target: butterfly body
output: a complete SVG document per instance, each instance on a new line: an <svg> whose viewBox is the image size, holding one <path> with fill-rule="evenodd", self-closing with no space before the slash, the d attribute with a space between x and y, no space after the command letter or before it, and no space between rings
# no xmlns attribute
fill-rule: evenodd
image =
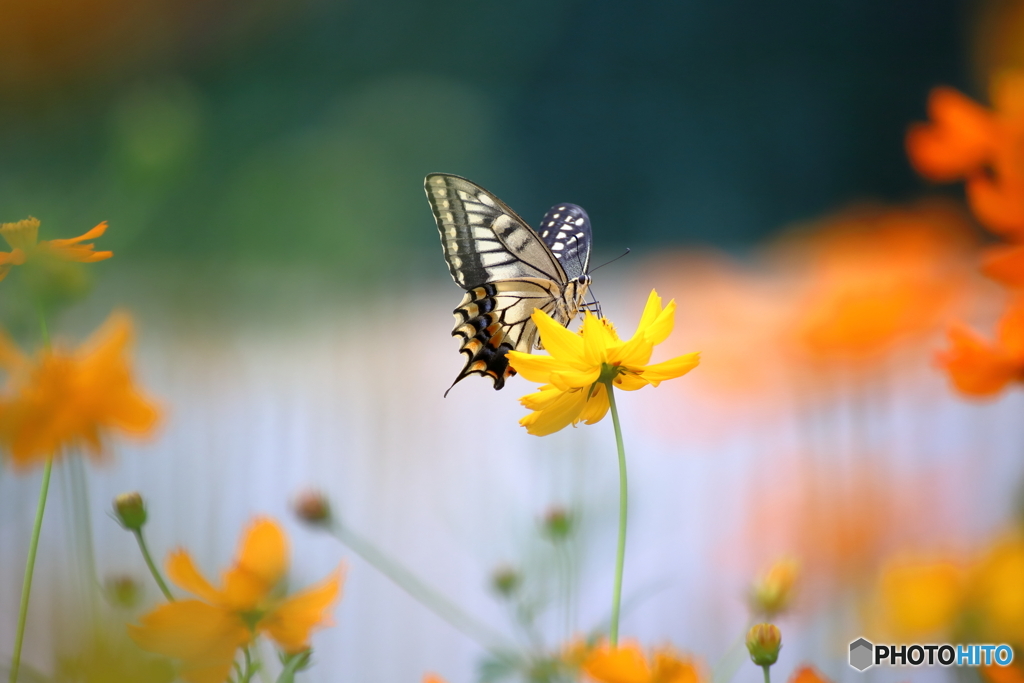
<svg viewBox="0 0 1024 683"><path fill-rule="evenodd" d="M431 174L425 178L425 190L438 227L445 257L454 280L467 292L454 312L455 324L452 334L460 339L460 351L467 360L452 386L473 373L492 378L495 389L503 388L506 379L515 374L505 355L510 349L525 352L542 347L536 327L530 317L536 308L544 311L561 324L568 325L582 308L590 283L588 270L591 239L590 221L583 209L570 203L553 206L543 218L539 234L492 193L464 178L446 174Z"/></svg>

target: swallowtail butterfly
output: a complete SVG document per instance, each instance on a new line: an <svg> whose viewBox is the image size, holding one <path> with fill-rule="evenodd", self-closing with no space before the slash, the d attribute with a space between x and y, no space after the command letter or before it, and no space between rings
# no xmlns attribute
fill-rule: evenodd
<svg viewBox="0 0 1024 683"><path fill-rule="evenodd" d="M425 177L425 191L439 230L445 258L454 281L467 292L454 313L456 322L452 334L460 339L460 352L466 356L465 364L452 386L473 373L492 378L495 390L503 387L507 378L515 374L505 355L510 350L525 352L542 348L536 325L530 319L534 309L542 310L566 327L584 306L584 300L591 281L588 271L592 238L589 218L582 208L570 203L556 204L544 215L538 233L496 196L465 178L446 174L431 174Z"/></svg>

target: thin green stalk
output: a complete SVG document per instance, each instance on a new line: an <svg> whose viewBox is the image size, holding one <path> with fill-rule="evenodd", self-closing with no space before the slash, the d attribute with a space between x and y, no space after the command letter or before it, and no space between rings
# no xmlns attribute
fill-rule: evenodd
<svg viewBox="0 0 1024 683"><path fill-rule="evenodd" d="M619 515L618 538L612 608L609 638L612 647L616 647L618 641L619 623L625 550L628 502L628 491L625 453L619 418L612 383L605 383L614 427L618 454L619 474Z"/></svg>
<svg viewBox="0 0 1024 683"><path fill-rule="evenodd" d="M343 526L340 522L334 521L328 528L340 541L372 566L390 579L408 594L449 624L487 649L494 651L507 647L507 639L483 623L462 611L459 607L425 584L397 561L389 557L379 550L370 542Z"/></svg>
<svg viewBox="0 0 1024 683"><path fill-rule="evenodd" d="M770 665L763 665L764 679L764 683L770 683Z"/></svg>
<svg viewBox="0 0 1024 683"><path fill-rule="evenodd" d="M82 458L79 454L64 459L70 474L72 501L74 507L76 548L86 573L87 589L87 598L93 621L98 619L98 608L96 596L99 580L96 565L89 504L88 483Z"/></svg>
<svg viewBox="0 0 1024 683"><path fill-rule="evenodd" d="M36 557L51 475L53 460L52 455L47 461L44 468L37 508L26 565L22 591L16 636L9 679L10 683L17 683L19 670L33 576Z"/></svg>
<svg viewBox="0 0 1024 683"><path fill-rule="evenodd" d="M174 602L175 599L169 588L163 579L158 569L153 561L142 533L141 529L133 530L138 545L149 570L159 587L161 591L168 601Z"/></svg>

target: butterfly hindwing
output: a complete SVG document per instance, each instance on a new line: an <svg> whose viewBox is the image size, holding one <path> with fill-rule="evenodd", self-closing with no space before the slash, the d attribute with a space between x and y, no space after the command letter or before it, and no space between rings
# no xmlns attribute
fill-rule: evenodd
<svg viewBox="0 0 1024 683"><path fill-rule="evenodd" d="M578 312L589 285L588 267L591 238L589 219L581 207L569 204L553 206L543 220L548 232L537 233L496 196L465 178L446 174L429 174L425 180L425 190L439 230L445 258L454 281L467 291L463 300L454 312L456 323L452 334L460 339L460 353L466 356L466 363L453 384L474 373L492 378L495 389L503 388L506 379L516 373L505 356L510 349L525 352L541 347L537 328L530 317L536 309L542 310L562 325L568 325Z"/></svg>
<svg viewBox="0 0 1024 683"><path fill-rule="evenodd" d="M529 352L537 340L537 328L530 317L535 309L542 309L561 323L566 314L559 304L561 297L556 284L548 280L533 278L522 278L488 283L468 290L459 306L454 310L455 326L452 334L460 339L460 352L466 356L466 364L453 384L472 374L490 377L496 389L502 388L506 379L516 374L505 355L510 350Z"/></svg>

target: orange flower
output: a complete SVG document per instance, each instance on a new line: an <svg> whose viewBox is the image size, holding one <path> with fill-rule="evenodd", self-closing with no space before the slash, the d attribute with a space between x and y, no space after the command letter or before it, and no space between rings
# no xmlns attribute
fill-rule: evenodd
<svg viewBox="0 0 1024 683"><path fill-rule="evenodd" d="M132 323L126 314L115 314L78 350L70 354L57 348L44 350L36 359L30 359L0 332L0 368L7 369L9 376L6 391L0 397L0 443L7 451L15 467L22 468L44 461L68 448L84 446L95 456L102 456L104 449L104 433L112 429L143 437L152 431L159 417L159 411L134 385L130 366L125 354L132 337Z"/></svg>
<svg viewBox="0 0 1024 683"><path fill-rule="evenodd" d="M182 661L180 677L189 683L222 683L228 679L237 650L250 644L259 633L266 634L290 655L308 649L311 630L330 625L329 610L340 593L341 569L316 586L284 599L275 591L288 569L287 539L278 523L260 517L251 524L241 542L234 566L223 575L223 589L215 588L200 574L189 554L182 549L172 553L167 560L166 571L171 581L202 600L183 600L162 605L142 617L139 626L129 625L129 635L143 649Z"/></svg>
<svg viewBox="0 0 1024 683"><path fill-rule="evenodd" d="M591 650L583 664L582 668L590 678L601 683L699 683L705 679L694 661L669 647L658 648L653 651L649 661L638 644L632 641L616 647L605 644L600 645Z"/></svg>
<svg viewBox="0 0 1024 683"><path fill-rule="evenodd" d="M114 254L110 251L94 251L94 244L82 244L82 242L102 236L107 228L106 222L102 222L84 234L75 238L38 241L39 220L30 218L14 223L5 223L0 226L0 234L12 249L12 252L0 252L0 281L6 276L13 265L21 265L33 259L50 257L58 260L80 262L94 262L107 259Z"/></svg>
<svg viewBox="0 0 1024 683"><path fill-rule="evenodd" d="M1024 236L1024 72L1007 72L992 80L991 96L995 111L985 109L951 88L935 88L929 98L929 112L932 122L912 125L907 134L906 142L909 159L921 175L938 182L947 182L962 178L966 179L966 191L971 208L980 221L995 232Z"/></svg>
<svg viewBox="0 0 1024 683"><path fill-rule="evenodd" d="M788 683L831 683L828 679L823 676L815 669L808 665L803 665L794 672Z"/></svg>
<svg viewBox="0 0 1024 683"><path fill-rule="evenodd" d="M914 639L931 636L948 634L960 613L967 581L967 574L963 568L948 560L933 561L908 557L889 562L882 571L879 588L882 607L886 621L897 636Z"/></svg>
<svg viewBox="0 0 1024 683"><path fill-rule="evenodd" d="M1024 297L1019 297L1012 303L999 322L997 338L993 343L988 341L966 326L959 324L948 330L952 348L937 355L937 363L948 372L957 390L964 394L974 396L990 396L1000 393L1010 382L1024 382Z"/></svg>

